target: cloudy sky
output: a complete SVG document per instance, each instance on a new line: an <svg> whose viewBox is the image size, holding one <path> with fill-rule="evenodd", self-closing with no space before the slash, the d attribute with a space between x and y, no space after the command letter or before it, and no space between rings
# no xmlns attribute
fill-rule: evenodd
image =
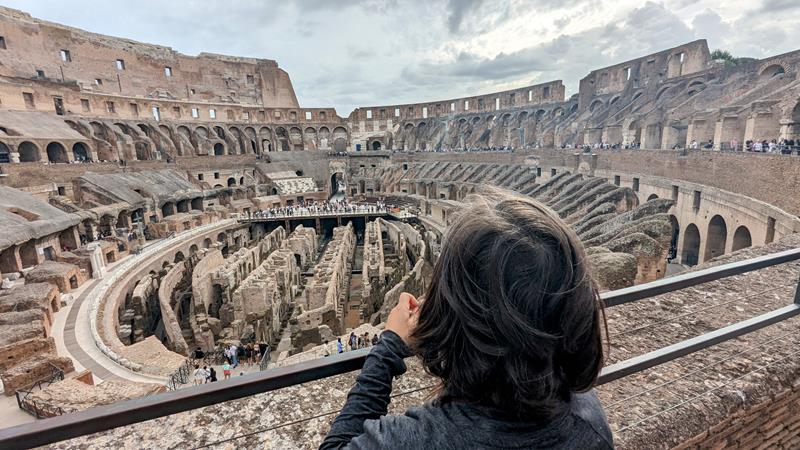
<svg viewBox="0 0 800 450"><path fill-rule="evenodd" d="M41 18L97 32L168 46L192 56L202 51L274 59L289 73L302 107L336 106L339 115L346 116L356 106L427 101L485 93L556 79L564 79L568 96L577 91L577 81L592 70L700 38L708 39L710 49L723 48L738 56L763 57L797 49L800 41L792 38L800 21L800 0L666 0L655 2L636 0L149 0L130 2L101 0L0 0L3 5L21 9Z"/></svg>

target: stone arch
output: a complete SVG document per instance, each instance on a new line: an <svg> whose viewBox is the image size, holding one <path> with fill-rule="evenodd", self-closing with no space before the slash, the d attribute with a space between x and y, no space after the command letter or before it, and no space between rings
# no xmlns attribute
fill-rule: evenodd
<svg viewBox="0 0 800 450"><path fill-rule="evenodd" d="M628 143L637 143L641 142L641 126L639 120L634 120L629 124L628 129Z"/></svg>
<svg viewBox="0 0 800 450"><path fill-rule="evenodd" d="M202 211L204 209L203 204L203 197L196 197L192 199L191 200L191 209L194 210L200 210Z"/></svg>
<svg viewBox="0 0 800 450"><path fill-rule="evenodd" d="M130 226L130 213L126 210L121 210L118 215L117 220L117 226L123 228L129 228Z"/></svg>
<svg viewBox="0 0 800 450"><path fill-rule="evenodd" d="M215 133L219 139L223 139L224 141L226 134L224 128L218 125L213 127Z"/></svg>
<svg viewBox="0 0 800 450"><path fill-rule="evenodd" d="M245 144L243 135L240 129L235 126L229 127L229 131L238 147L239 147L237 152L236 149L231 149L231 154L247 154L247 147Z"/></svg>
<svg viewBox="0 0 800 450"><path fill-rule="evenodd" d="M762 70L759 75L759 81L766 81L776 76L780 75L785 74L786 70L782 65L778 64L771 64Z"/></svg>
<svg viewBox="0 0 800 450"><path fill-rule="evenodd" d="M271 152L273 151L273 147L271 141L268 139L262 139L262 152Z"/></svg>
<svg viewBox="0 0 800 450"><path fill-rule="evenodd" d="M209 238L205 238L203 242L203 248L208 249L212 244L212 240Z"/></svg>
<svg viewBox="0 0 800 450"><path fill-rule="evenodd" d="M209 137L209 133L208 129L203 126L199 126L195 128L195 134L199 136L204 139L208 139Z"/></svg>
<svg viewBox="0 0 800 450"><path fill-rule="evenodd" d="M642 92L637 92L633 97L631 102L635 102L637 100L643 95Z"/></svg>
<svg viewBox="0 0 800 450"><path fill-rule="evenodd" d="M192 244L189 249L189 251L190 255L194 255L199 249L197 245L196 244Z"/></svg>
<svg viewBox="0 0 800 450"><path fill-rule="evenodd" d="M183 213L187 213L190 211L191 207L191 201L188 199L184 199L180 200L176 203L177 211Z"/></svg>
<svg viewBox="0 0 800 450"><path fill-rule="evenodd" d="M162 217L167 217L175 214L175 203L173 202L167 202L162 205L161 209L162 213Z"/></svg>
<svg viewBox="0 0 800 450"><path fill-rule="evenodd" d="M178 263L186 260L185 256L182 251L179 251L175 253L173 263Z"/></svg>
<svg viewBox="0 0 800 450"><path fill-rule="evenodd" d="M705 248L704 261L707 261L717 256L724 255L727 238L727 226L723 217L715 214L709 222Z"/></svg>
<svg viewBox="0 0 800 450"><path fill-rule="evenodd" d="M682 52L671 54L668 60L667 71L667 78L671 78L676 77L682 75L683 63L685 54Z"/></svg>
<svg viewBox="0 0 800 450"><path fill-rule="evenodd" d="M191 132L188 127L182 125L177 127L177 132L178 136L182 136L184 138L189 141L191 141Z"/></svg>
<svg viewBox="0 0 800 450"><path fill-rule="evenodd" d="M333 196L340 192L344 193L346 189L345 184L345 177L343 171L337 171L331 174L329 191L331 196Z"/></svg>
<svg viewBox="0 0 800 450"><path fill-rule="evenodd" d="M1 142L0 143L0 163L7 163L11 162L10 152L11 154L11 152L9 148L5 143Z"/></svg>
<svg viewBox="0 0 800 450"><path fill-rule="evenodd" d="M695 224L691 223L686 228L684 232L684 237L683 248L681 254L681 263L688 266L695 266L699 261L699 255L701 240L699 230Z"/></svg>
<svg viewBox="0 0 800 450"><path fill-rule="evenodd" d="M660 99L665 93L671 89L672 89L673 85L668 85L660 88L655 97L656 101Z"/></svg>
<svg viewBox="0 0 800 450"><path fill-rule="evenodd" d="M657 199L659 198L657 194L652 194L646 198L648 202L652 200Z"/></svg>
<svg viewBox="0 0 800 450"><path fill-rule="evenodd" d="M735 231L733 238L732 247L732 251L735 251L752 246L752 241L751 234L748 228L742 225L738 227Z"/></svg>
<svg viewBox="0 0 800 450"><path fill-rule="evenodd" d="M289 136L287 130L283 127L276 127L276 135L278 143L278 147L280 151L290 151L289 142Z"/></svg>
<svg viewBox="0 0 800 450"><path fill-rule="evenodd" d="M376 140L372 142L371 149L377 151L377 150L381 150L381 142L377 140Z"/></svg>
<svg viewBox="0 0 800 450"><path fill-rule="evenodd" d="M85 144L81 142L77 142L72 146L73 157L74 161L91 161L91 155L89 152L89 150Z"/></svg>
<svg viewBox="0 0 800 450"><path fill-rule="evenodd" d="M554 118L561 116L564 114L564 109L560 107L556 107L558 108L554 108L551 113L551 117Z"/></svg>
<svg viewBox="0 0 800 450"><path fill-rule="evenodd" d="M343 152L347 150L347 131L342 127L336 127L333 131L333 138L334 150L338 152Z"/></svg>
<svg viewBox="0 0 800 450"><path fill-rule="evenodd" d="M225 155L225 148L224 144L218 142L214 144L214 155L217 156Z"/></svg>
<svg viewBox="0 0 800 450"><path fill-rule="evenodd" d="M669 258L673 259L677 257L677 248L679 240L680 234L680 225L678 221L676 216L671 214L669 217L671 228L671 237L669 253Z"/></svg>
<svg viewBox="0 0 800 450"><path fill-rule="evenodd" d="M292 126L289 130L289 138L291 145L292 150L303 150L304 147L303 142L303 136L302 132L300 128L296 126Z"/></svg>
<svg viewBox="0 0 800 450"><path fill-rule="evenodd" d="M616 95L610 100L609 105L610 106L612 106L618 102L621 97L619 96L621 95Z"/></svg>
<svg viewBox="0 0 800 450"><path fill-rule="evenodd" d="M701 80L695 80L688 84L687 89L687 95L690 96L700 92L706 88L706 84Z"/></svg>
<svg viewBox="0 0 800 450"><path fill-rule="evenodd" d="M65 163L69 162L69 161L65 147L59 142L50 142L46 148L46 152L48 157L48 161L52 163Z"/></svg>
<svg viewBox="0 0 800 450"><path fill-rule="evenodd" d="M536 111L535 115L535 119L538 121L542 120L542 118L544 118L546 114L546 112L544 109L540 109Z"/></svg>
<svg viewBox="0 0 800 450"><path fill-rule="evenodd" d="M230 187L236 186L237 183L235 178L231 177L230 176L227 180L227 186Z"/></svg>
<svg viewBox="0 0 800 450"><path fill-rule="evenodd" d="M317 149L317 132L315 128L309 126L309 127L305 128L303 138L304 144L308 143L308 148L313 149Z"/></svg>
<svg viewBox="0 0 800 450"><path fill-rule="evenodd" d="M589 112L594 112L603 106L604 106L604 102L603 101L599 99L594 99L591 103L589 107Z"/></svg>
<svg viewBox="0 0 800 450"><path fill-rule="evenodd" d="M798 102L795 106L792 111L792 121L796 123L800 123L800 102Z"/></svg>

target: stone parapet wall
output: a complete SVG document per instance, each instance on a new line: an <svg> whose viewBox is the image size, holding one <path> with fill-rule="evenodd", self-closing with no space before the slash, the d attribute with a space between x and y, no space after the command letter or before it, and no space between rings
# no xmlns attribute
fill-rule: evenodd
<svg viewBox="0 0 800 450"><path fill-rule="evenodd" d="M749 449L791 449L800 447L800 383L793 386L779 385L769 395L765 395L763 401L746 409L737 411L702 433L675 447L676 450L692 450L726 448Z"/></svg>

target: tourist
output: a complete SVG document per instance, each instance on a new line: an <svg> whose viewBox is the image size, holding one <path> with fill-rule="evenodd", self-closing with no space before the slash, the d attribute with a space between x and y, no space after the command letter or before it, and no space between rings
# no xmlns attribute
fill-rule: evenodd
<svg viewBox="0 0 800 450"><path fill-rule="evenodd" d="M207 376L206 373L205 369L201 369L198 364L194 364L195 369L193 373L194 383L196 385L202 384L204 383Z"/></svg>
<svg viewBox="0 0 800 450"><path fill-rule="evenodd" d="M204 356L204 353L200 347L196 347L198 348L194 351L194 359L198 360L202 360Z"/></svg>
<svg viewBox="0 0 800 450"><path fill-rule="evenodd" d="M243 345L238 345L236 351L236 365L239 366L244 361L246 364L246 359L245 346Z"/></svg>
<svg viewBox="0 0 800 450"><path fill-rule="evenodd" d="M351 351L356 349L357 343L357 339L354 333L352 331L351 333L348 342L349 348Z"/></svg>
<svg viewBox="0 0 800 450"><path fill-rule="evenodd" d="M253 344L249 343L247 345L243 346L243 358L245 362L246 365L252 365L253 363L253 358L252 345Z"/></svg>
<svg viewBox="0 0 800 450"><path fill-rule="evenodd" d="M231 344L229 348L229 357L233 368L236 368L238 365L238 349L236 345L235 344Z"/></svg>
<svg viewBox="0 0 800 450"><path fill-rule="evenodd" d="M357 349L359 349L364 348L365 344L362 334L357 337Z"/></svg>
<svg viewBox="0 0 800 450"><path fill-rule="evenodd" d="M328 340L324 340L323 345L323 356L326 357L330 356L330 352L328 346L329 346L329 342Z"/></svg>
<svg viewBox="0 0 800 450"><path fill-rule="evenodd" d="M226 359L223 365L223 371L224 379L229 379L231 375L232 368L230 362Z"/></svg>
<svg viewBox="0 0 800 450"><path fill-rule="evenodd" d="M404 292L387 318L383 336L367 357L362 370L320 448L554 448L613 449L613 439L600 402L592 389L603 366L603 336L605 318L583 247L574 231L547 207L529 198L493 191L464 208L447 231L423 303ZM403 415L387 415L393 378L406 372L405 356L417 355L425 371L441 380L434 400Z"/></svg>
<svg viewBox="0 0 800 450"><path fill-rule="evenodd" d="M208 372L209 372L208 381L210 382L214 382L218 381L217 379L216 372L213 366L211 367L209 367Z"/></svg>
<svg viewBox="0 0 800 450"><path fill-rule="evenodd" d="M368 331L367 333L366 331L363 338L364 346L365 348L371 346L371 344Z"/></svg>
<svg viewBox="0 0 800 450"><path fill-rule="evenodd" d="M379 338L377 332L373 337L371 343L372 341L372 346L378 345L377 344L379 340Z"/></svg>
<svg viewBox="0 0 800 450"><path fill-rule="evenodd" d="M338 339L337 337L337 353L341 354L342 353L344 352L344 347L342 343L340 336Z"/></svg>

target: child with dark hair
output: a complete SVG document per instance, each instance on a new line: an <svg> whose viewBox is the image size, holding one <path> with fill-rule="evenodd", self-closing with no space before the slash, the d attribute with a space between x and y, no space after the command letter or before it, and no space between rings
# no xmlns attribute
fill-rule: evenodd
<svg viewBox="0 0 800 450"><path fill-rule="evenodd" d="M388 317L383 334L370 353L344 406L320 448L522 448L613 449L612 435L599 401L592 388L604 363L602 332L606 321L579 237L552 211L534 200L505 192L493 191L477 198L454 220L447 233L423 302L404 292ZM435 400L400 415L386 416L394 377L406 372L404 357L418 355L426 371L441 381Z"/></svg>

